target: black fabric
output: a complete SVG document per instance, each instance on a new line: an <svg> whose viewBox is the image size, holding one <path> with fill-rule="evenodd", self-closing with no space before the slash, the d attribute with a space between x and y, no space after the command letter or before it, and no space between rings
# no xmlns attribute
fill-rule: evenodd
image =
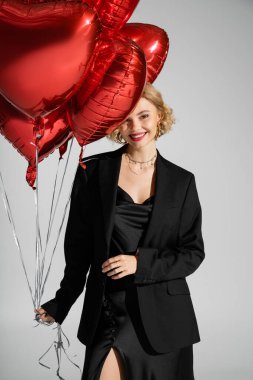
<svg viewBox="0 0 253 380"><path fill-rule="evenodd" d="M91 345L87 344L83 371L82 380L99 380L104 362L109 352L112 347L118 351L124 364L125 380L194 380L193 369L193 349L192 345L174 350L167 353L157 353L151 345L146 335L141 319L136 288L133 279L133 275L129 275L113 281L108 275L103 302L102 310L94 339ZM110 247L110 258L120 253L135 254L137 248L146 227L148 223L153 204L153 195L141 204L135 203L128 193L118 186L117 194L115 220Z"/></svg>
<svg viewBox="0 0 253 380"><path fill-rule="evenodd" d="M204 245L201 229L202 213L194 174L164 158L157 149L157 156L155 172L155 193L152 210L147 227L144 232L138 251L138 261L134 281L136 287L142 322L152 347L158 352L164 353L199 342L200 338L196 316L186 278L194 273L205 258ZM78 338L85 345L92 344L100 317L107 276L101 269L102 263L108 258L116 208L116 196L122 156L128 144L119 149L86 157L85 161L86 169L78 166L71 195L70 209L64 243L64 251L66 263L61 284L54 297L41 306L60 324L64 321L74 302L86 287L78 330Z"/></svg>
<svg viewBox="0 0 253 380"><path fill-rule="evenodd" d="M85 360L83 369L82 380L99 380L104 362L111 348L117 350L121 357L123 363L125 379L128 380L194 380L193 367L193 347L192 345L176 349L167 353L156 353L150 345L143 329L140 316L136 291L135 286L126 290L117 291L105 294L102 311L98 326L93 343L90 345L86 346Z"/></svg>
<svg viewBox="0 0 253 380"><path fill-rule="evenodd" d="M136 251L141 239L143 232L148 224L150 212L152 211L153 200L153 196L150 197L141 204L135 203L128 193L118 185L117 190L116 209L114 227L111 240L109 257L113 257L122 253L131 255L135 255ZM133 283L134 279L134 274L115 280L111 279L108 275L106 286L109 291L125 289Z"/></svg>

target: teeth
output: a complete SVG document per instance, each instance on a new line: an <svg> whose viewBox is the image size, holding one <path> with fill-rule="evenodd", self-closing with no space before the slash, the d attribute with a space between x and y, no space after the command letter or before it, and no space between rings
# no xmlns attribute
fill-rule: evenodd
<svg viewBox="0 0 253 380"><path fill-rule="evenodd" d="M142 133L143 134L134 135L130 135L134 138L137 138L142 136L146 133Z"/></svg>

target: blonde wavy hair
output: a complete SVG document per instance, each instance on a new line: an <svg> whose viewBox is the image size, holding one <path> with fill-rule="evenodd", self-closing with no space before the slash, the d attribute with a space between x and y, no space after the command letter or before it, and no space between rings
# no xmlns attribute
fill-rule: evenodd
<svg viewBox="0 0 253 380"><path fill-rule="evenodd" d="M143 92L141 96L151 102L157 109L161 116L161 117L157 126L157 132L155 138L156 141L162 135L171 131L173 124L175 124L175 118L172 110L169 106L164 103L161 93L150 83L146 83ZM121 134L118 125L114 131L106 136L109 139L117 143L124 144L127 142L124 139Z"/></svg>

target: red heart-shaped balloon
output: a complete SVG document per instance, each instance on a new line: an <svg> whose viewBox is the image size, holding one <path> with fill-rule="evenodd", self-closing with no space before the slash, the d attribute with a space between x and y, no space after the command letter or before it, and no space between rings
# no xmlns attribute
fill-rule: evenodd
<svg viewBox="0 0 253 380"><path fill-rule="evenodd" d="M65 120L64 112L60 115L58 110L53 112L40 120L39 130L36 126L33 119L29 118L15 108L2 97L0 95L0 132L16 149L20 154L26 158L29 164L27 179L30 185L33 186L36 176L36 151L35 142L38 141L38 150L39 162L45 158L56 149L66 142L73 134ZM35 140L38 132L41 137L39 140ZM61 156L64 152L64 147L60 152Z"/></svg>
<svg viewBox="0 0 253 380"><path fill-rule="evenodd" d="M141 95L146 79L146 64L145 57L142 50L132 40L123 38L122 39L106 40L103 41L104 47L99 49L96 56L91 73L98 73L98 79L95 91L89 95L88 100L85 96L85 90L89 85L92 75L86 78L79 92L75 95L76 103L76 108L72 107L73 132L80 145L88 144L101 138L115 129L116 125L122 121L132 111ZM102 62L107 69L101 79L99 76L100 71L103 72L103 67L100 67Z"/></svg>
<svg viewBox="0 0 253 380"><path fill-rule="evenodd" d="M168 52L169 48L169 41L167 33L162 29L154 25L149 24L137 23L129 23L124 26L121 30L121 34L132 39L134 41L141 47L145 54L147 65L147 82L152 83L156 78L160 72L162 68L167 57Z"/></svg>
<svg viewBox="0 0 253 380"><path fill-rule="evenodd" d="M65 101L71 98L87 73L88 65L96 43L96 39L100 29L100 23L95 11L89 8L87 4L82 4L77 1L34 2L30 1L26 2L16 0L0 2L0 91L3 96L23 112L31 117L44 116L61 105Z"/></svg>
<svg viewBox="0 0 253 380"><path fill-rule="evenodd" d="M89 0L98 14L102 25L104 28L104 32L108 31L115 34L122 28L131 16L139 1L140 0L123 0L125 1L119 0Z"/></svg>

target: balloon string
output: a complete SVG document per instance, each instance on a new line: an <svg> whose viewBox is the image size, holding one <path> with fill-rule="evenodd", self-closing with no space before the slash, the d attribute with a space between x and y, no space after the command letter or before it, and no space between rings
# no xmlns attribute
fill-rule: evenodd
<svg viewBox="0 0 253 380"><path fill-rule="evenodd" d="M52 218L52 215L54 203L56 188L56 186L58 178L60 164L61 160L59 158L58 162L56 174L54 183L53 194L51 204L49 220L47 235L46 244L46 248L49 241L50 231L51 222ZM45 247L44 254L46 249Z"/></svg>
<svg viewBox="0 0 253 380"><path fill-rule="evenodd" d="M65 206L63 217L62 216L62 221L60 227L58 231L56 242L51 256L50 261L45 278L42 286L41 293L41 299L44 293L45 284L46 284L51 268L53 259L56 249L58 242L62 229L65 219L67 212L68 205L70 201L71 196L70 195Z"/></svg>
<svg viewBox="0 0 253 380"><path fill-rule="evenodd" d="M39 307L52 264L53 259L59 239L67 213L67 209L70 201L74 180L73 180L69 196L65 206L64 212L57 236L55 245L53 250L48 268L43 284L42 283L45 255L41 263L42 246L41 241L39 213L39 196L38 157L38 150L36 145L36 170L37 174L36 179L35 197L36 215L36 267L34 296L29 280L20 244L18 238L6 190L4 184L1 172L0 173L0 177L2 185L1 187L1 192L6 212L12 228L14 239L18 249L21 261L31 296L34 308ZM61 364L61 357L63 352L68 360L81 371L80 367L70 359L63 344L62 335L66 340L69 348L70 345L69 340L63 332L60 325L57 323L57 340L54 341L46 351L39 359L39 364L49 369L51 368L40 361L49 352L53 345L54 345L56 353L58 366L56 373L59 380L65 380L60 376ZM64 172L58 196L58 200L62 190L63 182L69 160L70 150L69 153ZM58 204L57 200L55 208L55 212ZM50 237L51 228L48 236ZM72 142L70 149L71 151ZM52 222L51 227L52 229Z"/></svg>
<svg viewBox="0 0 253 380"><path fill-rule="evenodd" d="M53 207L54 203L56 188L56 186L58 178L60 163L61 160L60 159L58 160L57 169L54 182L53 193L51 203L50 213L49 220L48 228L47 233L47 237L44 251L42 260L42 264L41 277L42 275L41 281L42 281L44 270L45 265L45 261L46 253L50 235L50 226L52 218ZM42 298L42 293L41 296Z"/></svg>
<svg viewBox="0 0 253 380"><path fill-rule="evenodd" d="M86 166L83 160L83 156L84 148L87 146L83 146L82 144L81 149L79 156L79 162L80 166L84 169L86 169Z"/></svg>
<svg viewBox="0 0 253 380"><path fill-rule="evenodd" d="M62 378L60 374L61 366L61 361L62 353L64 353L68 360L81 371L81 369L76 363L72 361L68 355L64 346L63 337L66 339L67 344L68 348L70 347L70 343L67 337L62 330L61 325L57 323L57 331L56 338L53 342L45 352L38 360L39 364L45 367L46 368L50 369L51 368L40 361L43 359L53 346L54 346L57 358L57 363L58 365L56 373L57 377L61 380L65 380Z"/></svg>
<svg viewBox="0 0 253 380"><path fill-rule="evenodd" d="M51 232L52 227L56 213L56 212L58 205L62 189L65 177L66 172L68 165L71 151L73 144L73 139L72 137L70 147L67 158L63 174L60 187L57 198L56 204L54 210L54 211L51 223L49 227L50 227L49 235L48 239L50 238ZM51 214L50 216L50 221L51 219ZM48 241L47 242L48 244Z"/></svg>
<svg viewBox="0 0 253 380"><path fill-rule="evenodd" d="M35 305L37 309L40 305L41 295L40 289L41 291L41 264L42 252L41 233L40 229L39 208L39 169L38 165L39 161L38 152L38 146L36 143L36 180L35 199L36 221L36 256L35 277Z"/></svg>
<svg viewBox="0 0 253 380"><path fill-rule="evenodd" d="M42 288L42 295L44 294L44 290L51 268L53 259L56 249L61 232L67 213L67 209L71 199L71 195L74 183L74 179L73 179L71 187L69 194L68 199L65 206L61 224L59 228L55 244L50 260L50 261L46 275L44 281ZM76 171L77 172L78 168Z"/></svg>
<svg viewBox="0 0 253 380"><path fill-rule="evenodd" d="M50 212L50 216L51 226L49 221L48 233L48 237L45 248L43 256L42 271L42 277L44 273L44 266L46 254L46 252L48 244L51 234L51 232L59 201L62 190L63 184L65 178L67 167L68 167L69 159L73 143L73 137L72 139L65 166L58 195L56 203L54 210L53 219L52 217L52 213L54 200L52 198L52 203ZM53 258L58 242L64 222L66 215L67 209L70 199L70 194L67 201L67 202L65 206L63 215L60 227L58 231L58 232L55 245L53 250L52 253L49 266L45 277L44 282L41 288L41 296L40 301L42 297L44 292L44 288L50 271ZM55 195L56 182L55 180L54 189L54 193ZM57 170L57 177L58 175L58 168ZM71 188L72 190L73 182L72 184ZM54 199L54 194L53 197Z"/></svg>
<svg viewBox="0 0 253 380"><path fill-rule="evenodd" d="M5 187L2 175L0 170L1 189L1 193L6 213L12 228L12 232L14 237L14 240L18 250L21 262L25 275L25 276L34 307L35 307L35 300L33 296L32 288L29 280L26 268L22 251L21 247L16 231L14 220L12 213L11 207L9 201Z"/></svg>

